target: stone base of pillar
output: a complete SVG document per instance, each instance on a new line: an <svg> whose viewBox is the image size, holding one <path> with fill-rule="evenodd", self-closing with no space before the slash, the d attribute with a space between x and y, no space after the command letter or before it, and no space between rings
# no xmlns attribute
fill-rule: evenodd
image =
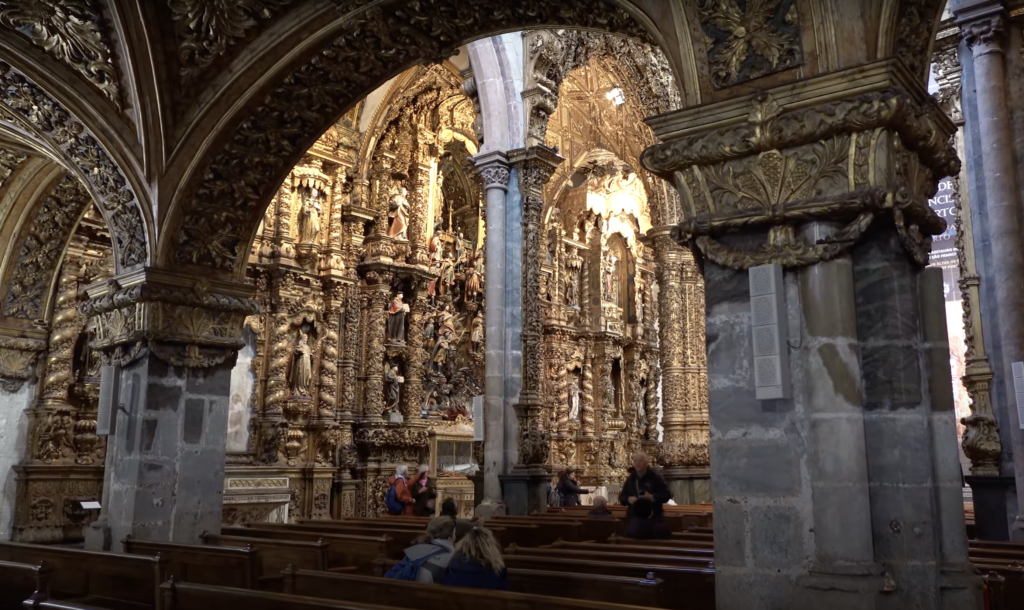
<svg viewBox="0 0 1024 610"><path fill-rule="evenodd" d="M503 496L508 514L520 516L545 512L547 508L547 489L552 476L541 466L530 467L517 465L511 474L499 476L502 482Z"/></svg>
<svg viewBox="0 0 1024 610"><path fill-rule="evenodd" d="M85 550L95 552L109 552L117 549L113 549L111 528L107 516L102 515L95 521L87 526L84 530L84 542Z"/></svg>
<svg viewBox="0 0 1024 610"><path fill-rule="evenodd" d="M497 502L488 500L480 503L475 508L474 515L482 520L486 520L497 516L502 516L508 514L505 504L501 502Z"/></svg>
<svg viewBox="0 0 1024 610"><path fill-rule="evenodd" d="M1010 540L1009 523L1007 508L1007 500L1014 498L1016 493L1013 476L966 476L965 480L972 490L975 516L975 537L980 540L1005 541Z"/></svg>
<svg viewBox="0 0 1024 610"><path fill-rule="evenodd" d="M712 499L709 467L700 468L686 467L668 467L663 470L663 474L674 501L680 505L694 505L704 503L710 503Z"/></svg>

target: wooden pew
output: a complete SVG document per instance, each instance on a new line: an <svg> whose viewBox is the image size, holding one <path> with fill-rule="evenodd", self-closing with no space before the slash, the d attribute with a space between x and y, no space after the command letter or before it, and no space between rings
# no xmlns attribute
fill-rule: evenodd
<svg viewBox="0 0 1024 610"><path fill-rule="evenodd" d="M318 531L304 531L292 528L283 529L255 527L228 527L222 529L222 535L257 538L265 540L281 541L322 542L328 545L327 568L346 566L367 570L371 569L375 560L382 557L400 558L407 545L402 544L387 536L367 536L329 533Z"/></svg>
<svg viewBox="0 0 1024 610"><path fill-rule="evenodd" d="M689 548L707 550L713 550L714 546L713 542L707 541L695 541L678 539L668 540L638 540L614 536L609 538L607 542L611 545L634 546L642 546L672 549L685 549Z"/></svg>
<svg viewBox="0 0 1024 610"><path fill-rule="evenodd" d="M46 599L49 594L49 580L53 571L44 562L37 565L4 561L0 561L0 608L18 608L24 601L32 599Z"/></svg>
<svg viewBox="0 0 1024 610"><path fill-rule="evenodd" d="M536 534L538 544L530 546L539 546L543 544L550 544L557 540L580 541L581 522L577 520L550 520L532 519L528 517L515 517L501 516L490 519L487 523L502 527L524 526L537 528Z"/></svg>
<svg viewBox="0 0 1024 610"><path fill-rule="evenodd" d="M704 558L711 562L714 558L714 551L710 549L701 549L678 546L648 546L639 544L633 545L627 545L590 542L575 543L562 541L558 541L544 548L563 549L605 554L610 553L620 553L641 554L647 556L674 556L698 558ZM638 543L642 543L650 541L633 541Z"/></svg>
<svg viewBox="0 0 1024 610"><path fill-rule="evenodd" d="M513 546L508 548L504 552L505 558L516 555L525 555L535 557L576 559L583 560L594 560L625 563L631 563L646 566L684 567L698 569L713 569L713 557L699 557L679 555L651 555L640 553L609 552L597 554L592 550L570 550L547 547L521 549Z"/></svg>
<svg viewBox="0 0 1024 610"><path fill-rule="evenodd" d="M234 610L239 607L248 610L321 610L325 609L338 610L395 610L396 606L383 606L336 601L269 592L179 582L172 580L160 586L163 606L167 610Z"/></svg>
<svg viewBox="0 0 1024 610"><path fill-rule="evenodd" d="M290 565L300 566L304 569L325 570L330 566L328 559L329 543L318 541L311 542L307 541L276 540L266 538L214 535L205 532L201 537L202 543L209 546L251 548L259 549L260 579L269 578L276 579L285 568Z"/></svg>
<svg viewBox="0 0 1024 610"><path fill-rule="evenodd" d="M602 557L600 561L561 557L518 555L506 555L504 558L509 571L522 569L544 572L568 572L593 575L618 576L639 579L663 579L667 593L657 606L677 610L714 610L714 570L683 567L657 566L638 563L628 563L609 561Z"/></svg>
<svg viewBox="0 0 1024 610"><path fill-rule="evenodd" d="M508 522L513 523L536 524L548 525L556 527L560 524L570 524L570 527L576 528L577 541L588 541L593 540L604 541L613 535L621 535L627 522L619 519L589 519L584 517L578 518L545 515L524 517L509 516L499 517L493 520L496 524ZM569 540L564 536L559 537L564 540Z"/></svg>
<svg viewBox="0 0 1024 610"><path fill-rule="evenodd" d="M154 557L91 552L60 547L8 542L0 542L0 561L39 565L44 562L54 571L49 580L50 591L53 598L120 609L140 608L155 608L159 610L159 585L166 580L166 560Z"/></svg>
<svg viewBox="0 0 1024 610"><path fill-rule="evenodd" d="M21 607L27 610L108 610L105 608L101 608L97 606L85 605L79 603L52 599L48 597L26 600L19 606L10 606L11 609ZM8 606L3 607L8 609Z"/></svg>
<svg viewBox="0 0 1024 610"><path fill-rule="evenodd" d="M124 552L137 555L159 556L167 562L165 572L177 580L195 583L251 589L256 588L260 567L258 550L251 548L218 547L137 540L129 537L122 542Z"/></svg>
<svg viewBox="0 0 1024 610"><path fill-rule="evenodd" d="M549 597L517 591L504 592L439 586L349 575L343 575L297 570L286 570L284 577L285 592L303 596L343 600L360 603L383 605L401 600L402 607L422 609L427 608L453 610L515 610L533 608L547 610L613 610L639 607L635 605L625 606L609 602L608 598L598 599L567 598L564 593L560 596ZM646 585L635 584L624 591L628 584L619 580L614 584L623 593L638 595L631 600L633 605L642 601L655 602L659 582L653 581ZM520 585L529 581L533 574L517 574L514 578L510 572L510 585ZM561 586L579 592L583 589L574 587L571 582L563 582ZM627 596L620 594L618 601L627 601ZM590 584L597 583L601 578L590 578ZM644 607L652 607L653 603L645 603Z"/></svg>

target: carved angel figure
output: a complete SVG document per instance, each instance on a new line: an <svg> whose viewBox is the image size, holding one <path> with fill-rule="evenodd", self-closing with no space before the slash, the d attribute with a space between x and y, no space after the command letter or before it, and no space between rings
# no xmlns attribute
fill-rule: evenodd
<svg viewBox="0 0 1024 610"><path fill-rule="evenodd" d="M391 220L388 236L394 238L403 240L408 239L408 233L409 217L411 208L407 198L408 191L405 187L401 187L398 192L392 195L389 201L389 217Z"/></svg>
<svg viewBox="0 0 1024 610"><path fill-rule="evenodd" d="M300 218L299 237L299 243L304 244L315 244L318 238L320 231L320 216L322 212L322 206L320 202L320 191L315 188L308 188L303 195L303 204Z"/></svg>
<svg viewBox="0 0 1024 610"><path fill-rule="evenodd" d="M299 331L298 344L295 346L294 351L290 382L293 395L309 396L312 382L312 351L308 343L306 332Z"/></svg>

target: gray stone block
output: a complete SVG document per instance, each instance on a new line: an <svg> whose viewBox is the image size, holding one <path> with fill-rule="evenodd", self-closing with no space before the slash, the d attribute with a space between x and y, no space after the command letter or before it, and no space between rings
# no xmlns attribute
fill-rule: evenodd
<svg viewBox="0 0 1024 610"><path fill-rule="evenodd" d="M205 416L205 400L194 398L188 398L185 403L183 434L182 436L183 440L186 444L198 444L202 441Z"/></svg>
<svg viewBox="0 0 1024 610"><path fill-rule="evenodd" d="M210 369L188 369L187 375L186 390L189 394L196 395L228 396L230 392L231 369L221 366Z"/></svg>
<svg viewBox="0 0 1024 610"><path fill-rule="evenodd" d="M153 445L155 439L158 426L158 420L154 418L145 418L142 422L140 453L148 453L152 451Z"/></svg>
<svg viewBox="0 0 1024 610"><path fill-rule="evenodd" d="M861 345L861 360L866 410L889 409L893 410L918 407L922 400L922 383L919 351L914 347L902 345Z"/></svg>
<svg viewBox="0 0 1024 610"><path fill-rule="evenodd" d="M716 495L773 495L797 493L801 486L799 467L799 458L794 447L787 441L767 441L748 439L712 439L711 462L714 466L713 475L714 491Z"/></svg>
<svg viewBox="0 0 1024 610"><path fill-rule="evenodd" d="M716 499L714 503L715 558L716 568L724 566L746 566L747 529L747 515L745 505L735 498Z"/></svg>
<svg viewBox="0 0 1024 610"><path fill-rule="evenodd" d="M797 567L804 563L803 534L803 525L802 520L796 508L792 506L776 506L753 506L749 508L750 518L750 546L754 564L759 568L778 568L787 569Z"/></svg>
<svg viewBox="0 0 1024 610"><path fill-rule="evenodd" d="M862 483L866 481L866 460L864 440L865 436L864 422L861 414L851 414L844 416L815 417L809 420L809 455L808 466L812 481L844 484L849 483Z"/></svg>
<svg viewBox="0 0 1024 610"><path fill-rule="evenodd" d="M857 486L817 485L812 484L812 496L814 520L813 526L814 532L816 561L823 564L836 563L871 562L873 558L871 511L868 487L864 485Z"/></svg>
<svg viewBox="0 0 1024 610"><path fill-rule="evenodd" d="M177 384L170 385L166 385L158 383L150 383L146 389L146 411L158 411L162 410L177 411L180 402L183 394L181 385Z"/></svg>
<svg viewBox="0 0 1024 610"><path fill-rule="evenodd" d="M921 417L906 416L902 413L898 416L887 416L883 413L865 415L864 425L868 454L868 471L872 482L878 484L931 485L934 481L932 454L932 439L929 418L923 414L925 410L919 409L922 413Z"/></svg>

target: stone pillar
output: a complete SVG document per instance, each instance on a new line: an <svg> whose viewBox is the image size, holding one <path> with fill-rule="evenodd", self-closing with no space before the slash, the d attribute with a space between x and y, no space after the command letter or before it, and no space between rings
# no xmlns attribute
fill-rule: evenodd
<svg viewBox="0 0 1024 610"><path fill-rule="evenodd" d="M703 294L697 294L696 285L700 278L693 255L673 240L666 229L652 232L655 246L656 271L659 287L659 344L662 381L662 415L663 437L658 450L658 461L664 468L664 474L677 504L697 504L711 499L708 439L709 430L707 408L701 398L706 395L706 365L704 361Z"/></svg>
<svg viewBox="0 0 1024 610"><path fill-rule="evenodd" d="M483 496L478 510L482 513L493 512L502 501L501 485L499 475L504 474L505 384L505 247L505 198L508 190L509 170L507 158L502 152L486 152L475 157L474 162L481 175L484 187L487 223L485 248L486 252L485 371L484 406L485 430L483 476Z"/></svg>
<svg viewBox="0 0 1024 610"><path fill-rule="evenodd" d="M86 316L96 316L100 323L93 347L103 351L108 362L120 365L119 394L114 433L109 437L103 513L87 535L90 548L107 550L128 535L141 539L194 544L203 532L219 533L221 524L231 370L242 342L241 333L245 317L259 309L249 297L253 287L229 282L199 280L154 269L142 269L87 288L90 299L79 308Z"/></svg>
<svg viewBox="0 0 1024 610"><path fill-rule="evenodd" d="M748 104L716 103L655 117L649 121L663 142L644 151L643 164L677 185L686 219L672 235L703 261L707 317L711 474L714 501L716 606L721 610L781 608L981 608L981 582L968 567L963 517L951 493L958 470L948 366L941 370L945 342L939 337L941 296L921 271L928 259L931 238L946 226L926 205L940 177L958 172L960 165L947 139L955 127L903 70L883 61L786 85L748 98ZM784 308L777 315L789 328L767 355L787 350L792 378L786 398L759 401L754 390L772 368L754 349L753 301L747 269L768 263L782 266ZM713 127L703 122L709 114L718 117Z"/></svg>
<svg viewBox="0 0 1024 610"><path fill-rule="evenodd" d="M1017 411L1013 404L1014 394L1012 362L1024 361L1024 329L1020 322L1024 313L1024 287L1020 284L1024 274L1024 239L1021 235L1021 215L1014 155L1014 142L1008 110L1004 44L1006 40L1006 14L1001 2L985 1L966 1L955 8L957 22L961 27L964 43L971 53L978 119L974 128L980 145L985 196L977 204L985 218L987 230L982 238L988 241L991 249L991 277L997 328L1001 344L1002 362L997 363L995 375L1004 385L1013 451L1018 510L1010 535L1015 540L1024 540L1024 517L1020 514L1024 503L1024 441Z"/></svg>
<svg viewBox="0 0 1024 610"><path fill-rule="evenodd" d="M522 282L522 346L523 370L522 385L516 410L519 426L518 451L519 462L513 467L513 472L505 478L505 501L511 514L525 514L546 510L546 486L549 475L543 465L547 463L550 449L548 436L541 428L541 390L543 317L540 300L540 258L536 255L540 250L544 186L563 159L558 154L544 146L538 146L510 151L509 158L518 171L519 185L523 203Z"/></svg>

